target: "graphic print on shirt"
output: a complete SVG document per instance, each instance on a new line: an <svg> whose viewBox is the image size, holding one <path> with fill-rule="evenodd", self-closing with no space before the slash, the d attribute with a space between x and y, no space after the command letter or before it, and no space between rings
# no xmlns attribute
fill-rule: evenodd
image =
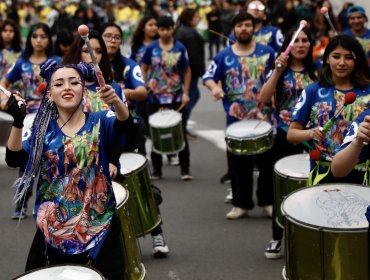
<svg viewBox="0 0 370 280"><path fill-rule="evenodd" d="M42 163L41 174L44 183L39 188L39 195L42 199L37 210L37 224L43 233L47 242L53 247L66 254L77 254L95 246L106 233L108 229L111 216L114 209L107 207L112 198L111 187L102 170L99 159L99 136L100 122L90 131L70 137L63 136L63 147L62 158L58 156L58 151L49 150L45 152L45 159ZM65 168L64 172L58 168Z"/></svg>
<svg viewBox="0 0 370 280"><path fill-rule="evenodd" d="M98 112L104 110L109 110L110 108L100 97L101 94L95 91L85 88L84 97L84 112Z"/></svg>

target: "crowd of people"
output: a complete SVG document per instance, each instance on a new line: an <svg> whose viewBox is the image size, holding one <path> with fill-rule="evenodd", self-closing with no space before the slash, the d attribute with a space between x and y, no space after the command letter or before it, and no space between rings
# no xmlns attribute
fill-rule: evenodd
<svg viewBox="0 0 370 280"><path fill-rule="evenodd" d="M6 149L6 160L9 166L19 168L20 178L16 180L16 206L12 218L25 219L34 181L37 187L34 214L38 228L29 254L26 271L49 264L91 262L107 279L122 279L122 253L118 250L120 222L116 215L112 181L119 175L119 158L122 152L132 151L147 157L146 138L151 138L149 116L168 108L181 115L181 129L184 136L183 148L167 155L168 161L180 166L180 180L192 181L190 149L192 134L187 127L190 116L200 97L200 79L210 91L214 100L222 102L226 127L250 119L270 124L274 134L272 147L262 152L237 153L230 149L226 151L227 171L219 181L232 184L226 202L231 202L233 208L225 215L228 220L243 219L255 205L253 198L254 173L257 169L257 204L272 221L272 237L265 252L267 259L280 258L283 229L276 223L274 201L274 163L287 156L317 150L321 157L311 161L309 185L332 182L368 183L368 148L370 125L368 104L370 100L370 30L366 26L368 19L365 9L353 3L346 3L338 16L334 15L330 1L276 1L260 0L240 1L226 0L209 3L189 1L148 1L146 10L140 1L119 1L118 5L96 1L91 5L84 1L80 3L55 1L50 6L16 1L7 10L1 5L0 68L1 78L0 85L13 93L9 96L0 90L0 108L13 116L14 121ZM164 257L170 253L160 225L152 231L154 256ZM153 148L148 154L151 160L151 181L162 179L163 154ZM129 42L127 38L125 20L129 9L132 14L129 18L136 21ZM36 119L30 131L21 132L27 115ZM88 27L88 40L76 32L82 23ZM130 54L121 54L122 43L130 44ZM356 94L352 104L345 103L347 93ZM331 25L321 11L322 6L327 9ZM298 33L298 26L304 19L306 23ZM208 58L205 48L208 40ZM100 70L103 80L97 78ZM206 71L207 57L210 62Z"/></svg>

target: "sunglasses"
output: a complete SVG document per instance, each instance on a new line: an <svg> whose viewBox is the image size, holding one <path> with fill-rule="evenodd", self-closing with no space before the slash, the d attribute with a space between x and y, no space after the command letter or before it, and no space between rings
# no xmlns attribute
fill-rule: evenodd
<svg viewBox="0 0 370 280"><path fill-rule="evenodd" d="M248 6L248 9L262 11L266 10L265 9L265 5L261 4L250 3Z"/></svg>

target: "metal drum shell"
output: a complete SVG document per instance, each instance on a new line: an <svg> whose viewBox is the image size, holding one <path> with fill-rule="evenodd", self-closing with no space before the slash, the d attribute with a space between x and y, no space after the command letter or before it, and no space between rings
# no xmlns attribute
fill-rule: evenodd
<svg viewBox="0 0 370 280"><path fill-rule="evenodd" d="M225 132L225 139L227 146L228 151L234 154L241 155L250 155L259 154L263 153L272 148L274 142L274 138L272 126L268 122L260 120L246 119L248 120L244 120L238 121L228 126ZM255 135L238 136L230 134L231 129L236 126L245 126L246 128L251 125L254 126L259 126L260 124L269 126L269 129L263 133Z"/></svg>
<svg viewBox="0 0 370 280"><path fill-rule="evenodd" d="M147 159L142 155L135 153L123 153L120 158L121 171L122 179L120 183L127 188L130 194L130 198L128 200L128 207L136 237L144 236L152 231L161 224L161 218L157 204L155 199L150 180ZM133 169L128 172L127 170L124 171L123 167L125 164L125 157L135 157L143 160L144 164L137 168Z"/></svg>
<svg viewBox="0 0 370 280"><path fill-rule="evenodd" d="M140 280L145 279L146 273L145 267L142 262L139 244L134 232L130 214L127 205L129 198L129 193L126 188L119 183L115 182L112 182L113 188L116 198L117 206L116 204L117 215L120 221L121 225L121 242L124 250L123 254L125 257L125 279L130 280Z"/></svg>
<svg viewBox="0 0 370 280"><path fill-rule="evenodd" d="M286 263L284 271L284 278L291 280L327 280L331 279L342 280L347 280L369 279L368 258L368 227L356 228L335 228L312 224L296 219L286 212L284 204L296 194L303 191L312 190L319 187L327 187L336 186L339 184L327 184L314 187L300 189L295 191L286 197L282 204L282 210L285 217L285 255ZM366 188L360 185L345 185L355 186L359 188ZM363 214L367 211L365 208Z"/></svg>
<svg viewBox="0 0 370 280"><path fill-rule="evenodd" d="M281 210L281 205L285 197L292 192L302 188L306 187L310 169L310 162L308 154L295 154L283 158L278 161L274 164L274 178L273 176L274 184L274 208L276 220L277 224L282 228L286 227L285 226L285 220ZM289 162L294 164L288 168L294 168L296 169L282 170L279 165L283 165L286 169L289 167L285 164ZM301 171L307 167L307 174L305 174Z"/></svg>
<svg viewBox="0 0 370 280"><path fill-rule="evenodd" d="M181 114L173 110L163 110L155 113L149 116L149 128L153 147L153 151L157 153L164 154L173 154L179 152L185 148L185 144L183 130L182 125ZM175 119L174 123L171 117Z"/></svg>

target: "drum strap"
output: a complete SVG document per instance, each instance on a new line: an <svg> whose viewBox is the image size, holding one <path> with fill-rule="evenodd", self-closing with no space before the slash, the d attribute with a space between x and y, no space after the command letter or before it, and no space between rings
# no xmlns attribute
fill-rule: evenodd
<svg viewBox="0 0 370 280"><path fill-rule="evenodd" d="M323 161L316 161L316 165L310 173L309 172L309 177L307 182L307 186L314 186L318 184L323 179L328 175L331 169L331 162ZM369 159L365 162L360 164L355 165L354 169L363 170L364 170L363 186L364 185L368 185L369 173ZM322 173L320 173L321 166L327 166L326 170Z"/></svg>

